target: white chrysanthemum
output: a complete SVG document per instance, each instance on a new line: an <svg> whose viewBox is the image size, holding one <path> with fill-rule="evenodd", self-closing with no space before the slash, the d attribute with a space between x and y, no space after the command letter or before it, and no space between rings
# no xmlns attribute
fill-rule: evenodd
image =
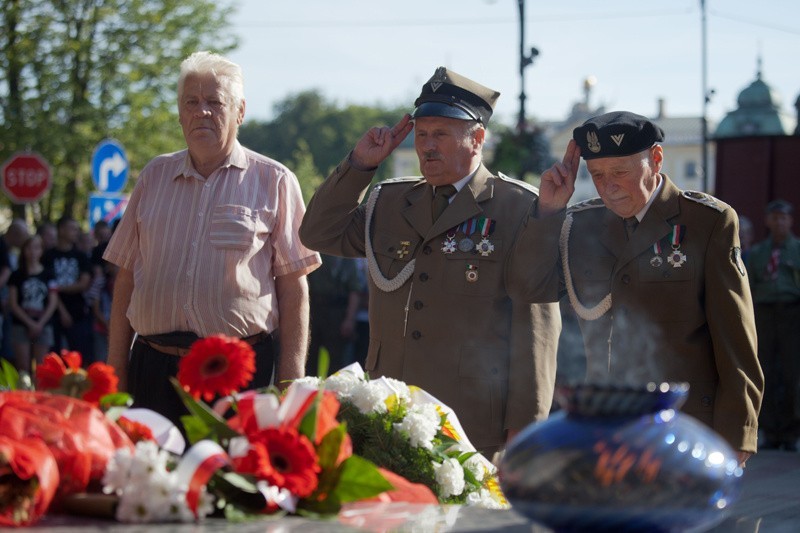
<svg viewBox="0 0 800 533"><path fill-rule="evenodd" d="M468 494L466 500L466 506L475 506L490 509L504 509L508 507L493 497L489 490L485 489L481 489L479 490Z"/></svg>
<svg viewBox="0 0 800 533"><path fill-rule="evenodd" d="M102 481L104 493L109 494L113 493L120 494L129 483L129 472L132 459L130 450L127 448L121 448L116 450L114 454L108 462L104 474Z"/></svg>
<svg viewBox="0 0 800 533"><path fill-rule="evenodd" d="M361 413L366 414L374 412L383 413L387 412L387 408L385 404L385 400L387 396L387 391L375 383L368 381L357 383L352 391L351 398L352 403L358 408Z"/></svg>
<svg viewBox="0 0 800 533"><path fill-rule="evenodd" d="M456 458L448 458L441 465L434 463L435 479L440 487L440 497L445 498L459 495L463 492L465 487L464 472L462 467Z"/></svg>
<svg viewBox="0 0 800 533"><path fill-rule="evenodd" d="M214 511L215 496L209 493L208 493L205 486L200 489L197 507L197 518L202 520L203 519ZM182 501L181 517L180 520L184 522L194 520L195 517L189 509L185 502L185 495Z"/></svg>
<svg viewBox="0 0 800 533"><path fill-rule="evenodd" d="M116 517L118 521L126 523L143 523L152 522L160 518L153 514L154 508L149 506L146 491L126 491L121 497L117 506Z"/></svg>
<svg viewBox="0 0 800 533"><path fill-rule="evenodd" d="M294 380L294 383L297 383L301 385L308 385L314 388L319 388L320 384L322 380L318 377L314 376L307 376Z"/></svg>
<svg viewBox="0 0 800 533"><path fill-rule="evenodd" d="M474 476L479 483L483 481L487 473L486 468L478 454L472 456L463 463L464 469L470 471Z"/></svg>
<svg viewBox="0 0 800 533"><path fill-rule="evenodd" d="M439 428L440 419L435 407L431 404L424 404L411 407L402 422L394 424L394 430L408 434L409 442L413 447L419 447L430 450L433 450L433 440Z"/></svg>
<svg viewBox="0 0 800 533"><path fill-rule="evenodd" d="M386 377L385 380L395 392L398 397L398 399L407 403L411 401L411 396L410 391L408 386L405 382L391 378Z"/></svg>
<svg viewBox="0 0 800 533"><path fill-rule="evenodd" d="M136 484L145 482L154 476L159 476L166 471L167 462L169 458L169 454L158 447L157 443L148 440L137 442L134 454L131 461L129 474L130 478L130 482Z"/></svg>
<svg viewBox="0 0 800 533"><path fill-rule="evenodd" d="M353 390L358 384L364 382L363 378L350 371L340 371L327 378L325 381L325 388L336 393L342 397L348 397L352 395Z"/></svg>

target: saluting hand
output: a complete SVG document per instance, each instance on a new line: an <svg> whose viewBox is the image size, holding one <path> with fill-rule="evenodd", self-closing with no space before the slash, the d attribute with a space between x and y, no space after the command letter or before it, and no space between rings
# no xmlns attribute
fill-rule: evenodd
<svg viewBox="0 0 800 533"><path fill-rule="evenodd" d="M539 192L538 212L540 216L547 216L555 213L565 208L575 189L575 182L580 161L580 150L576 142L571 139L568 145L562 161L556 163L542 174Z"/></svg>
<svg viewBox="0 0 800 533"><path fill-rule="evenodd" d="M413 128L410 115L406 114L394 127L373 127L358 141L351 155L351 164L357 168L363 170L375 168L392 153L395 148L401 143Z"/></svg>

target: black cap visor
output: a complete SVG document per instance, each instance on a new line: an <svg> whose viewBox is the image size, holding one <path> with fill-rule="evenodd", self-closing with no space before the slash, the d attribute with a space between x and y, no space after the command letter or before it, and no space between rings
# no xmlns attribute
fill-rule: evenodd
<svg viewBox="0 0 800 533"><path fill-rule="evenodd" d="M437 102L425 102L416 107L411 116L414 119L422 117L432 117L436 116L463 120L476 121L480 121L480 119L461 107L449 104Z"/></svg>

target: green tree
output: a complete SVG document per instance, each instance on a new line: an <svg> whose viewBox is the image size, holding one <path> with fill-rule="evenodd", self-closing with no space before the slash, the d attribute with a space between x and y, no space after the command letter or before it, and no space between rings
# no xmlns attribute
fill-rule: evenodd
<svg viewBox="0 0 800 533"><path fill-rule="evenodd" d="M398 121L407 110L403 109L388 110L363 106L349 105L342 108L328 101L318 92L312 90L289 96L274 106L275 119L268 121L246 121L240 129L239 138L243 145L288 165L297 175L305 195L309 191L313 191L319 184L312 181L319 177L327 176L355 145L362 135L372 126L392 125ZM376 175L376 181L390 177L391 164L382 164ZM313 183L302 183L308 177Z"/></svg>
<svg viewBox="0 0 800 533"><path fill-rule="evenodd" d="M0 0L0 160L4 160L16 151L30 149L42 153L55 171L52 190L35 209L35 219L53 219L62 214L70 214L79 219L85 218L88 195L92 188L90 162L94 146L105 137L117 138L126 148L131 167L128 174L134 176L154 154L181 148L183 142L176 116L175 91L180 62L192 52L203 49L224 53L234 48L237 42L227 29L226 21L233 8L229 3L202 0ZM24 206L14 206L15 216L24 215Z"/></svg>
<svg viewBox="0 0 800 533"><path fill-rule="evenodd" d="M495 171L502 172L516 178L538 186L539 176L554 163L550 154L548 142L541 128L534 128L529 131L518 132L517 130L501 125L493 128L493 134L499 138L494 149L494 155L489 167Z"/></svg>

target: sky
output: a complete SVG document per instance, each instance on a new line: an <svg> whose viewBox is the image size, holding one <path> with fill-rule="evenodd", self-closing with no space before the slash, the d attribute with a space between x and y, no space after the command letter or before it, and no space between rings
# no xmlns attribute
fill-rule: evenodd
<svg viewBox="0 0 800 533"><path fill-rule="evenodd" d="M512 125L519 113L521 84L519 69L520 21L518 2L506 0L236 0L237 10L231 21L240 46L227 56L242 66L245 78L246 120L270 120L276 103L305 90L317 90L331 103L409 107L438 66L447 67L501 93L493 119ZM524 71L525 109L528 120L562 120L576 103L585 99L585 80L593 79L589 105L633 111L650 117L657 115L659 99L663 99L668 116L700 116L703 111L702 11L700 0L612 0L604 2L584 0L526 0L524 21L525 51L535 46L539 53ZM795 116L794 104L800 93L800 0L705 0L707 117L716 124L735 107L738 93L755 80L760 65L762 77L780 96L783 110Z"/></svg>

